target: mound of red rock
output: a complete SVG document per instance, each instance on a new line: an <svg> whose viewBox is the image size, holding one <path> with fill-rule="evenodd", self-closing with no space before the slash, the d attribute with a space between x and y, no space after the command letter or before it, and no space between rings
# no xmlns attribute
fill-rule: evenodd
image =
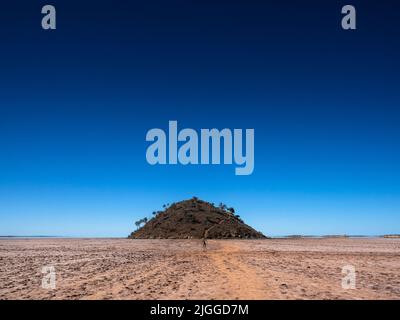
<svg viewBox="0 0 400 320"><path fill-rule="evenodd" d="M233 208L229 208L222 204L217 207L210 203L198 199L194 198L176 203L166 207L164 211L153 212L154 217L147 222L143 227L131 233L129 238L134 239L181 239L202 238L206 231L206 237L210 239L261 239L266 238L263 234L246 225L240 217L235 212Z"/></svg>

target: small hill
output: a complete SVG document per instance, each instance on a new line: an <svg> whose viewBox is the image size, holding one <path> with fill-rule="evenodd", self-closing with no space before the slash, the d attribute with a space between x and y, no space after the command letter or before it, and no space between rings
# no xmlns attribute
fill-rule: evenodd
<svg viewBox="0 0 400 320"><path fill-rule="evenodd" d="M241 239L261 239L266 238L263 234L255 230L243 222L239 216L234 214L234 209L221 204L217 207L210 203L198 199L195 197L191 199L172 204L163 211L155 212L154 217L150 220L141 228L131 233L129 238L134 239L198 239L202 238L205 230L208 230L207 234L207 238L212 239L230 239L234 238Z"/></svg>
<svg viewBox="0 0 400 320"><path fill-rule="evenodd" d="M389 235L384 235L381 237L391 239L396 239L400 238L400 234L387 234Z"/></svg>

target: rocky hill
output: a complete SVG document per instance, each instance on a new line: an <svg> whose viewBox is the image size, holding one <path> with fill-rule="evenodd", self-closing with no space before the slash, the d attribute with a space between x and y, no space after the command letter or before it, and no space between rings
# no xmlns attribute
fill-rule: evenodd
<svg viewBox="0 0 400 320"><path fill-rule="evenodd" d="M206 229L207 231L207 238L212 239L230 239L234 238L243 239L259 239L266 238L263 234L246 225L236 213L233 208L229 208L222 204L217 207L210 203L195 198L175 203L169 206L165 206L165 211L153 212L153 218L148 221L144 226L131 233L129 238L134 239L181 239L202 238Z"/></svg>

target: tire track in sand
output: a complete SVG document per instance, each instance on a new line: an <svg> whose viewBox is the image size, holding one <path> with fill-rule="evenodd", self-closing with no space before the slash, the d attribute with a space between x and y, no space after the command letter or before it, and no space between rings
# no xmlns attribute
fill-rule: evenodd
<svg viewBox="0 0 400 320"><path fill-rule="evenodd" d="M241 249L234 244L222 241L215 243L219 247L215 250L209 251L208 253L218 277L222 280L215 284L222 287L218 299L238 299L242 300L261 299L269 299L269 287L265 281L265 278L259 276L256 270L245 262L241 254Z"/></svg>

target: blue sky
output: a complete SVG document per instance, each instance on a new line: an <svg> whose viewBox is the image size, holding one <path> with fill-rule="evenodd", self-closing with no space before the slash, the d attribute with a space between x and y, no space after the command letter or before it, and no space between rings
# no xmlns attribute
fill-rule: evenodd
<svg viewBox="0 0 400 320"><path fill-rule="evenodd" d="M57 11L57 30L48 32L40 29L41 1L4 3L0 19L0 68L0 235L126 236L134 227L134 221L160 208L163 204L196 196L212 202L224 202L234 207L246 222L268 235L299 234L379 234L400 232L400 176L399 45L398 5L388 1L367 4L361 1L353 1L358 13L358 31L340 30L341 1L284 1L280 3L249 1L162 1L146 2L100 1L95 5L83 5L76 1L54 1ZM255 128L255 170L251 176L234 176L234 166L149 166L146 161L146 131L156 127L167 129L169 120L177 120L179 128ZM21 20L13 25L17 15Z"/></svg>

